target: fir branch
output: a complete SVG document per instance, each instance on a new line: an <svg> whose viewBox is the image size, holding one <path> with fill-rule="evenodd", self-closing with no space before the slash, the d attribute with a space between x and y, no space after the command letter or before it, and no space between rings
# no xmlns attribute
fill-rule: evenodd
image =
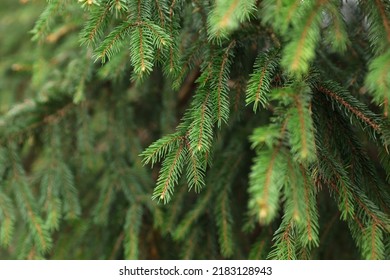
<svg viewBox="0 0 390 280"><path fill-rule="evenodd" d="M158 17L160 22L160 26L164 28L165 26L165 14L167 13L168 5L167 1L163 0L165 1L157 0L155 0L153 1L157 10ZM170 18L172 21L172 18L170 14Z"/></svg>
<svg viewBox="0 0 390 280"><path fill-rule="evenodd" d="M383 248L384 248L383 243L383 238L382 231L379 230L376 223L373 223L373 224L369 226L365 229L364 235L366 238L364 239L370 240L370 245L368 246L365 244L362 245L363 251L364 249L363 255L368 259L374 260L377 259L383 259L384 255ZM365 249L367 248L371 249L369 250Z"/></svg>
<svg viewBox="0 0 390 280"><path fill-rule="evenodd" d="M11 200L7 195L0 191L0 245L4 247L8 246L10 243L12 239L14 231L16 218L15 220L15 212L14 207Z"/></svg>
<svg viewBox="0 0 390 280"><path fill-rule="evenodd" d="M325 83L317 86L317 89L322 93L329 97L356 117L356 118L370 127L376 132L379 133L381 132L379 123L378 122L378 118L376 115L369 111L367 107L345 91L340 87L332 83Z"/></svg>
<svg viewBox="0 0 390 280"><path fill-rule="evenodd" d="M199 218L206 210L212 197L212 188L207 188L205 192L202 192L202 197L199 198L196 202L196 203L191 209L183 218L176 228L172 235L175 240L183 240L188 238L186 238L191 228Z"/></svg>
<svg viewBox="0 0 390 280"><path fill-rule="evenodd" d="M176 134L171 134L167 135L151 144L148 148L143 151L141 155L143 158L143 164L149 164L150 161L152 166L152 168L155 163L159 161L166 155L178 147L181 141L181 140L185 138L180 134L178 133L174 133Z"/></svg>
<svg viewBox="0 0 390 280"><path fill-rule="evenodd" d="M378 10L381 18L382 20L383 26L387 35L386 37L389 44L390 44L390 19L388 13L386 13L386 8L384 3L380 0L375 0L374 2L377 7Z"/></svg>
<svg viewBox="0 0 390 280"><path fill-rule="evenodd" d="M230 58L234 56L231 50L233 49L236 43L234 39L228 46L225 50L221 59L221 64L219 67L218 76L218 80L216 88L216 92L215 96L217 97L217 112L216 116L218 125L220 128L222 121L227 122L229 114L229 106L228 91L229 89L227 84L229 77L229 75L231 62Z"/></svg>
<svg viewBox="0 0 390 280"><path fill-rule="evenodd" d="M371 201L367 198L367 196L360 191L356 189L354 190L353 196L355 200L359 205L359 211L358 215L362 216L363 220L368 220L364 217L369 217L369 220L371 220L382 229L387 231L390 232L390 218L385 213L381 212L379 208Z"/></svg>
<svg viewBox="0 0 390 280"><path fill-rule="evenodd" d="M367 17L369 25L368 28L369 39L375 53L379 55L386 51L389 47L390 43L390 16L388 12L389 4L384 2L380 0L369 1L365 0L360 0L359 3L362 7Z"/></svg>
<svg viewBox="0 0 390 280"><path fill-rule="evenodd" d="M276 30L285 35L288 30L289 26L292 20L297 16L297 12L302 6L302 2L299 0L292 0L294 1L286 0L277 0L279 1L271 0L262 1L261 17L263 24L270 24Z"/></svg>
<svg viewBox="0 0 390 280"><path fill-rule="evenodd" d="M8 155L9 159L12 163L12 176L10 179L10 183L12 187L12 190L16 198L16 202L19 210L21 213L23 218L29 226L30 232L38 251L44 253L48 251L51 247L51 239L49 233L44 224L42 219L39 215L38 208L37 204L32 192L27 183L26 178L25 172L23 168L20 163L20 159L17 154L16 147L12 144L10 144Z"/></svg>
<svg viewBox="0 0 390 280"><path fill-rule="evenodd" d="M274 244L272 247L271 251L268 255L267 259L284 260L290 260L297 259L296 254L296 243L295 238L294 225L293 221L289 221L287 218L283 217L283 220L280 226L275 233L273 238Z"/></svg>
<svg viewBox="0 0 390 280"><path fill-rule="evenodd" d="M195 190L195 192L200 192L200 191L205 185L204 176L205 178L205 171L207 163L202 154L197 152L192 149L190 144L186 140L186 148L187 146L189 156L187 162L187 179L190 191L193 187Z"/></svg>
<svg viewBox="0 0 390 280"><path fill-rule="evenodd" d="M64 0L51 0L47 5L37 21L36 22L31 32L33 34L33 40L43 40L43 38L47 35L54 20L54 18L64 7Z"/></svg>
<svg viewBox="0 0 390 280"><path fill-rule="evenodd" d="M188 151L184 144L182 142L176 150L171 151L167 156L163 162L162 168L161 168L156 188L154 190L152 198L161 201L161 200L165 203L169 202L173 193L173 187L177 184L182 171L185 159L187 155Z"/></svg>
<svg viewBox="0 0 390 280"><path fill-rule="evenodd" d="M312 178L308 176L307 172L301 164L300 166L300 170L304 180L304 185L303 183L304 188L305 208L305 226L304 231L306 233L302 235L301 241L304 246L310 245L319 246L319 225L318 216L319 216L317 207L316 202L317 204L315 193L315 189L312 180Z"/></svg>
<svg viewBox="0 0 390 280"><path fill-rule="evenodd" d="M221 248L221 252L223 256L227 257L231 257L234 252L234 243L232 239L232 230L233 232L232 223L233 225L232 219L232 215L231 211L229 195L230 195L228 188L229 184L226 184L227 187L223 190L221 190L217 198L216 204L215 213L217 220L217 224L219 231L218 230L219 236L219 243Z"/></svg>
<svg viewBox="0 0 390 280"><path fill-rule="evenodd" d="M349 180L348 175L343 166L324 149L319 149L319 171L323 181L329 186L331 187L330 191L335 191L337 195L336 198L338 201L338 207L341 213L341 217L344 221L354 216L356 207L353 197L353 188Z"/></svg>
<svg viewBox="0 0 390 280"><path fill-rule="evenodd" d="M213 116L211 110L210 97L211 91L207 89L202 88L197 91L197 94L199 99L203 97L203 101L200 105L200 108L196 108L192 115L193 121L191 127L189 131L189 139L193 150L196 150L206 152L210 149L213 136Z"/></svg>
<svg viewBox="0 0 390 280"><path fill-rule="evenodd" d="M128 21L124 21L123 23L116 27L114 29L103 41L100 45L95 51L95 55L96 59L101 59L102 63L106 63L106 58L110 59L113 55L117 54L122 47L123 43L123 41L128 34L129 36L129 29L135 26L134 23Z"/></svg>
<svg viewBox="0 0 390 280"><path fill-rule="evenodd" d="M296 24L294 31L300 35L296 38L294 38L291 42L287 44L283 50L283 54L281 63L283 67L289 71L294 75L306 74L309 68L309 64L315 55L315 48L318 41L320 32L319 32L321 17L321 1L318 1L316 5L312 8L312 1L302 4L303 6L301 15L295 20Z"/></svg>
<svg viewBox="0 0 390 280"><path fill-rule="evenodd" d="M116 195L116 191L120 182L121 178L116 169L112 168L108 168L108 172L106 172L100 180L99 188L101 188L98 200L94 208L94 212L93 214L94 218L94 222L101 225L106 225L108 222L109 214L111 207Z"/></svg>
<svg viewBox="0 0 390 280"><path fill-rule="evenodd" d="M75 181L74 176L72 172L68 166L64 162L58 166L58 170L59 168L60 180L63 184L61 190L60 188L60 193L64 199L63 200L63 206L64 218L67 219L72 220L76 219L80 216L81 212L81 208L79 199L78 195L78 191L75 186Z"/></svg>
<svg viewBox="0 0 390 280"><path fill-rule="evenodd" d="M192 45L182 56L182 60L180 67L180 72L178 73L176 78L173 83L173 89L178 89L188 73L188 72L196 67L198 67L201 63L202 57L201 59L202 50L204 46L205 42L201 42L201 44L200 45L196 44Z"/></svg>
<svg viewBox="0 0 390 280"><path fill-rule="evenodd" d="M272 50L265 52L258 55L254 64L254 70L249 79L246 91L246 106L253 102L253 110L255 113L259 104L265 107L267 103L267 95L270 91L270 87L277 65L279 58L278 54L278 50Z"/></svg>
<svg viewBox="0 0 390 280"><path fill-rule="evenodd" d="M256 7L254 0L217 0L213 9L211 13L208 18L208 25L209 37L212 39L217 39L226 38L230 32L237 28L239 24L250 18Z"/></svg>
<svg viewBox="0 0 390 280"><path fill-rule="evenodd" d="M325 5L325 9L329 14L331 18L332 22L328 27L326 31L326 35L325 39L328 44L336 51L344 52L347 48L347 44L349 43L348 37L344 20L342 15L340 11L340 3L333 1L331 1Z"/></svg>
<svg viewBox="0 0 390 280"><path fill-rule="evenodd" d="M125 259L134 260L139 259L139 250L140 242L139 238L141 227L142 218L143 210L138 204L133 204L128 208L126 215L126 220L124 226L124 239Z"/></svg>
<svg viewBox="0 0 390 280"><path fill-rule="evenodd" d="M284 152L280 144L279 145L270 150L264 150L259 153L255 159L249 178L250 178L248 192L249 190L250 198L248 206L252 215L257 216L260 223L263 224L268 224L274 219L277 213L279 197L280 191L285 181L285 160Z"/></svg>
<svg viewBox="0 0 390 280"><path fill-rule="evenodd" d="M267 235L265 234L261 234L261 235L257 240L257 242L252 245L251 248L248 259L251 260L258 260L265 259L266 257L266 250L269 245L269 241L267 239Z"/></svg>
<svg viewBox="0 0 390 280"><path fill-rule="evenodd" d="M172 43L172 38L167 34L163 28L158 25L154 24L153 22L147 21L144 21L137 23L141 26L143 26L150 30L153 35L151 36L153 39L153 46L158 49L162 49L166 46L170 46Z"/></svg>
<svg viewBox="0 0 390 280"><path fill-rule="evenodd" d="M130 38L131 57L130 57L134 70L135 76L133 76L133 79L137 79L139 80L143 78L145 74L149 74L152 71L154 54L155 51L153 47L153 37L149 35L150 30L145 28L140 25L135 28L131 33Z"/></svg>
<svg viewBox="0 0 390 280"><path fill-rule="evenodd" d="M291 159L288 159L287 168L287 175L288 179L284 189L285 201L286 201L285 206L285 216L290 220L292 220L297 223L301 222L304 215L305 204L303 203L306 201L301 198L304 197L303 181L300 173L298 169L296 164L292 165Z"/></svg>
<svg viewBox="0 0 390 280"><path fill-rule="evenodd" d="M287 124L287 128L290 134L289 141L291 146L291 150L297 160L301 162L307 163L311 163L316 160L316 153L314 137L314 128L312 119L311 115L310 104L310 94L307 92L302 92L302 93L293 97L294 102L294 106L289 110ZM305 91L304 89L301 91Z"/></svg>
<svg viewBox="0 0 390 280"><path fill-rule="evenodd" d="M88 45L92 44L96 44L96 42L103 34L104 29L107 27L109 19L109 13L112 7L107 0L99 6L93 9L91 13L90 18L85 25L81 33L81 43Z"/></svg>
<svg viewBox="0 0 390 280"><path fill-rule="evenodd" d="M287 180L284 187L285 203L284 219L292 221L296 227L297 233L297 239L299 242L296 247L303 247L300 249L309 249L312 245L317 246L319 245L318 230L318 214L316 208L316 201L314 189L310 182L306 171L303 166L289 159L288 160Z"/></svg>
<svg viewBox="0 0 390 280"><path fill-rule="evenodd" d="M178 10L176 13L176 17L174 17L175 11L174 13L176 1L174 0L173 0L169 8L169 35L172 41L172 44L170 44L169 49L169 63L166 64L165 72L173 77L177 78L177 76L179 69L178 63L179 61L179 45L178 40L180 25L178 21L179 21Z"/></svg>
<svg viewBox="0 0 390 280"><path fill-rule="evenodd" d="M58 174L55 169L51 171L49 167L48 171L43 174L41 181L41 189L43 193L41 199L41 204L45 210L47 214L46 226L50 232L51 231L58 230L61 216L61 209L62 203L59 196L59 188L58 184L62 182L58 180ZM54 165L56 163L51 163Z"/></svg>
<svg viewBox="0 0 390 280"><path fill-rule="evenodd" d="M374 101L379 104L385 103L385 100L389 98L390 86L390 50L385 53L373 59L369 64L369 71L367 75L365 80L365 84L374 97ZM387 106L384 104L386 111Z"/></svg>

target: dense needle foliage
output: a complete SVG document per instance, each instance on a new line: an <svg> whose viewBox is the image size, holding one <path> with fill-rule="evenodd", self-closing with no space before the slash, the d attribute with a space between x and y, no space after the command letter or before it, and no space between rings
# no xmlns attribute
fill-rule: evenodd
<svg viewBox="0 0 390 280"><path fill-rule="evenodd" d="M0 258L42 259L390 259L390 135L389 116L390 78L390 2L386 0L217 0L213 1L195 0L1 0L0 20Z"/></svg>

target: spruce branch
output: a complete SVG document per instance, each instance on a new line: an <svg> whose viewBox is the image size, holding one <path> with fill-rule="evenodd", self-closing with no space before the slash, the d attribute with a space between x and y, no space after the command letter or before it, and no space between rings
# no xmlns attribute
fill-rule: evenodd
<svg viewBox="0 0 390 280"><path fill-rule="evenodd" d="M195 205L191 209L183 218L178 224L172 235L175 240L182 240L187 239L188 235L190 231L191 227L193 227L195 223L205 211L209 205L210 201L213 196L213 188L207 188L205 192L202 192L202 196L197 200Z"/></svg>
<svg viewBox="0 0 390 280"><path fill-rule="evenodd" d="M256 216L261 224L268 224L276 217L279 204L279 199L280 191L285 181L285 174L286 170L285 165L285 156L282 147L279 145L270 150L262 150L254 160L251 172L249 176L249 190L250 198L248 206L252 215Z"/></svg>
<svg viewBox="0 0 390 280"><path fill-rule="evenodd" d="M185 159L187 156L188 150L182 142L176 150L171 151L167 156L163 162L157 182L157 186L154 190L152 198L157 199L164 202L164 204L168 203L171 199L173 192L174 185L178 183L184 164Z"/></svg>
<svg viewBox="0 0 390 280"><path fill-rule="evenodd" d="M134 260L139 258L139 251L140 241L139 236L140 234L143 210L138 204L133 204L128 208L126 215L126 220L124 226L124 240L125 258L128 259Z"/></svg>
<svg viewBox="0 0 390 280"><path fill-rule="evenodd" d="M291 146L291 150L295 157L299 162L306 163L313 163L316 159L316 149L315 145L314 136L315 131L311 115L310 104L310 94L306 89L301 89L301 93L293 97L293 106L289 110L288 115L287 128L290 135L289 140Z"/></svg>
<svg viewBox="0 0 390 280"><path fill-rule="evenodd" d="M294 1L286 0L278 1L270 0L262 1L261 17L263 25L269 24L277 31L283 34L287 33L289 26L292 20L296 17L298 12L302 5L300 0L292 0Z"/></svg>
<svg viewBox="0 0 390 280"><path fill-rule="evenodd" d="M97 41L101 38L108 24L110 18L109 15L110 11L112 8L108 0L105 0L101 5L97 6L91 11L89 19L81 32L81 44L91 45L91 44L95 45Z"/></svg>
<svg viewBox="0 0 390 280"><path fill-rule="evenodd" d="M218 77L217 83L215 87L217 91L213 94L217 100L215 101L217 110L216 116L218 127L222 126L221 125L222 121L227 122L229 115L229 100L228 93L229 89L228 85L229 75L231 63L231 58L234 57L232 50L236 44L234 39L228 46L225 50L221 58L217 77Z"/></svg>
<svg viewBox="0 0 390 280"><path fill-rule="evenodd" d="M390 50L385 53L375 58L370 62L369 67L369 71L367 75L365 80L365 84L374 97L374 101L378 104L383 104L386 110L387 106L386 101L389 97L390 87Z"/></svg>
<svg viewBox="0 0 390 280"><path fill-rule="evenodd" d="M319 161L319 173L320 179L331 188L329 190L335 194L339 209L341 213L341 219L346 220L353 217L355 213L356 207L355 201L353 195L353 187L349 181L348 174L345 169L333 156L323 149L318 149Z"/></svg>
<svg viewBox="0 0 390 280"><path fill-rule="evenodd" d="M371 2L364 0L360 0L359 3L362 7L366 14L369 24L368 33L369 31L369 38L370 42L374 48L374 52L379 55L388 50L390 43L390 24L389 3L384 2L380 0L375 0Z"/></svg>
<svg viewBox="0 0 390 280"><path fill-rule="evenodd" d="M193 120L189 132L189 136L190 144L193 150L199 150L197 151L207 152L211 147L213 136L213 121L214 117L212 114L212 106L210 98L211 92L208 88L201 88L197 91L197 95L194 101L195 106L198 106L193 109L191 116ZM201 102L200 104L197 102Z"/></svg>
<svg viewBox="0 0 390 280"><path fill-rule="evenodd" d="M234 252L234 244L232 234L233 229L232 212L230 205L231 205L230 193L228 188L229 184L226 184L227 187L223 190L221 190L217 198L215 210L215 215L217 219L216 221L218 229L219 237L219 243L221 248L221 252L223 256L227 257L231 257Z"/></svg>
<svg viewBox="0 0 390 280"><path fill-rule="evenodd" d="M317 88L320 92L331 98L339 107L344 109L351 114L361 122L373 129L375 132L380 134L381 132L378 116L371 112L367 107L367 106L360 102L355 98L339 86L330 82L318 85Z"/></svg>
<svg viewBox="0 0 390 280"><path fill-rule="evenodd" d="M32 28L31 32L33 35L33 40L43 40L44 38L48 33L54 20L54 18L64 7L65 1L63 0L51 0L47 5L37 21L36 22L33 29Z"/></svg>
<svg viewBox="0 0 390 280"><path fill-rule="evenodd" d="M191 145L186 140L186 148L187 146L189 156L187 162L187 171L186 169L187 178L189 189L190 191L193 187L195 190L195 192L200 192L200 191L205 185L204 176L205 178L205 171L207 163L203 155L192 149Z"/></svg>
<svg viewBox="0 0 390 280"><path fill-rule="evenodd" d="M311 177L302 165L300 165L300 170L304 180L304 185L305 211L304 227L302 227L302 231L305 233L301 235L300 240L304 247L310 246L312 245L318 247L319 245L319 215L317 207L316 194L315 188Z"/></svg>
<svg viewBox="0 0 390 280"><path fill-rule="evenodd" d="M256 6L254 0L217 0L213 9L208 18L208 30L210 39L215 39L219 40L228 37L229 33L237 28L239 24L249 19L252 14L255 10Z"/></svg>
<svg viewBox="0 0 390 280"><path fill-rule="evenodd" d="M294 21L294 30L298 35L295 39L295 37L284 47L281 64L284 68L295 76L308 73L309 68L309 64L313 59L315 55L315 48L319 40L321 19L322 1L317 1L313 7L313 1L307 1L302 3L299 16Z"/></svg>
<svg viewBox="0 0 390 280"><path fill-rule="evenodd" d="M171 134L167 135L151 144L148 148L143 151L141 155L143 158L143 165L151 163L152 167L157 162L161 161L162 158L180 145L181 141L184 139L182 135L178 133L173 133L175 134Z"/></svg>
<svg viewBox="0 0 390 280"><path fill-rule="evenodd" d="M11 200L7 195L0 191L0 245L4 247L7 247L10 243L12 239L15 227L15 223L16 219L15 216L15 210Z"/></svg>
<svg viewBox="0 0 390 280"><path fill-rule="evenodd" d="M134 22L124 21L123 23L116 27L111 32L103 41L100 45L95 51L95 55L96 59L101 59L102 63L105 63L107 58L110 59L114 55L118 53L123 46L123 41L129 34L130 28L134 27Z"/></svg>
<svg viewBox="0 0 390 280"><path fill-rule="evenodd" d="M290 220L284 216L282 222L280 226L276 231L273 239L274 243L270 252L267 257L267 259L284 260L290 260L297 259L296 252L295 227L294 222Z"/></svg>
<svg viewBox="0 0 390 280"><path fill-rule="evenodd" d="M331 18L331 22L326 30L325 36L325 40L335 51L344 52L346 51L349 41L345 23L342 15L340 11L340 4L334 1L330 1L325 4L324 8L327 13Z"/></svg>
<svg viewBox="0 0 390 280"><path fill-rule="evenodd" d="M269 51L259 54L254 64L254 70L250 77L247 85L246 94L246 106L253 102L253 110L255 113L260 103L264 108L267 103L267 95L269 94L270 90L271 83L278 64L279 59L278 50L269 50Z"/></svg>

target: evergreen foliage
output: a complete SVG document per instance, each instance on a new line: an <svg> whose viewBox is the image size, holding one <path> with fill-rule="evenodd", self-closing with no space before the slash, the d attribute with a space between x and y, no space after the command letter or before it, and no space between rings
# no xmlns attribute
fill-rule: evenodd
<svg viewBox="0 0 390 280"><path fill-rule="evenodd" d="M389 123L390 65L390 2L383 0L368 1L304 0L257 1L231 0L78 0L4 0L0 16L0 257L26 259L376 259L390 259L390 127Z"/></svg>

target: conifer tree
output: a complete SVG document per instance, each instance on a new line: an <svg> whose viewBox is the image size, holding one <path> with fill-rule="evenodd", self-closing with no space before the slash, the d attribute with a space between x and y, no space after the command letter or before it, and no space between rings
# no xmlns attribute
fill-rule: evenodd
<svg viewBox="0 0 390 280"><path fill-rule="evenodd" d="M390 2L385 0L278 0L158 0L2 0L0 19L0 258L14 259L390 259L390 137L389 114L390 82Z"/></svg>

